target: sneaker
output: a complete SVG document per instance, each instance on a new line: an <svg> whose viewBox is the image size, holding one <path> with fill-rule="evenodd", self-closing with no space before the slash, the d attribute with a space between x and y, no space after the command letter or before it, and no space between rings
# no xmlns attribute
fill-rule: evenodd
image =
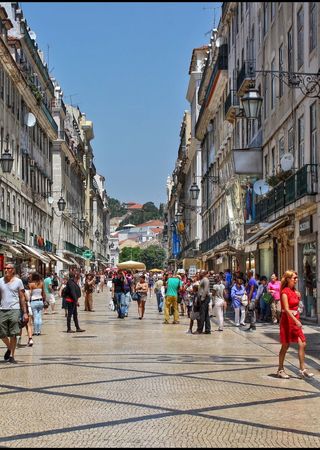
<svg viewBox="0 0 320 450"><path fill-rule="evenodd" d="M10 349L7 349L7 350L4 355L4 360L7 361L9 360L11 353Z"/></svg>
<svg viewBox="0 0 320 450"><path fill-rule="evenodd" d="M28 347L32 347L33 345L33 339L31 338L29 338L27 345Z"/></svg>
<svg viewBox="0 0 320 450"><path fill-rule="evenodd" d="M274 319L273 324L278 324L278 322L279 321L275 320Z"/></svg>
<svg viewBox="0 0 320 450"><path fill-rule="evenodd" d="M278 370L277 375L278 378L285 379L290 379L290 376L286 374L286 372L282 369L283 370Z"/></svg>
<svg viewBox="0 0 320 450"><path fill-rule="evenodd" d="M235 324L236 327L240 327L240 324L236 323L238 324Z"/></svg>
<svg viewBox="0 0 320 450"><path fill-rule="evenodd" d="M306 379L315 377L313 373L310 373L306 370L308 369L303 369L305 370L299 370L299 374L301 379Z"/></svg>
<svg viewBox="0 0 320 450"><path fill-rule="evenodd" d="M17 361L13 358L15 357L10 356L7 362L13 364L17 364Z"/></svg>
<svg viewBox="0 0 320 450"><path fill-rule="evenodd" d="M240 327L241 325L242 327L247 325L244 323L240 323Z"/></svg>
<svg viewBox="0 0 320 450"><path fill-rule="evenodd" d="M186 334L190 334L189 335L193 334L191 330L190 329L186 331Z"/></svg>

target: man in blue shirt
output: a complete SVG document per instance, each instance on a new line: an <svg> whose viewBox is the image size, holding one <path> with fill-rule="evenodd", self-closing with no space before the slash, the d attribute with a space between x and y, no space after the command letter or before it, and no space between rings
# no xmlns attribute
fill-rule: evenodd
<svg viewBox="0 0 320 450"><path fill-rule="evenodd" d="M248 282L246 288L246 290L248 298L248 307L247 305L248 316L250 320L250 326L248 330L246 331L252 331L256 330L256 322L255 301L257 293L258 285L258 284L254 276L254 274L252 270L248 270L247 275L249 281Z"/></svg>

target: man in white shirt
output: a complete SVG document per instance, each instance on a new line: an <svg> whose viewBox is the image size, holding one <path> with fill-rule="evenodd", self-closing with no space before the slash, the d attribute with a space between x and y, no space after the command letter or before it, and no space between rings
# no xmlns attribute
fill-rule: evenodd
<svg viewBox="0 0 320 450"><path fill-rule="evenodd" d="M4 360L10 363L16 363L14 356L17 342L17 338L20 334L19 320L22 311L23 317L23 322L27 324L28 320L27 305L24 292L24 286L21 279L16 276L15 272L15 268L13 264L7 263L4 268L4 277L0 279L0 296L1 300L0 307L0 337L7 347L7 350L4 356Z"/></svg>

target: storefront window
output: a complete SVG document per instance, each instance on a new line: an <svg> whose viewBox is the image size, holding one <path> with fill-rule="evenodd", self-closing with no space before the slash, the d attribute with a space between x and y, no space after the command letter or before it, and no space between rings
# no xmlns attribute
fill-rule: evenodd
<svg viewBox="0 0 320 450"><path fill-rule="evenodd" d="M317 284L316 280L317 266L317 246L316 242L311 242L304 244L300 245L300 256L299 258L301 266L299 269L300 281L299 287L301 292L302 298L304 302L305 308L303 315L309 318L316 318L317 310Z"/></svg>

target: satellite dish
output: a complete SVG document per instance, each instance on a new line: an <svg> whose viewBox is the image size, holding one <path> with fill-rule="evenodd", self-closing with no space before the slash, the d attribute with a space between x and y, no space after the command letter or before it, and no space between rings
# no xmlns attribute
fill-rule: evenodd
<svg viewBox="0 0 320 450"><path fill-rule="evenodd" d="M258 195L264 195L269 192L270 188L270 187L266 181L262 179L263 180L259 180L254 183L253 188L254 192Z"/></svg>
<svg viewBox="0 0 320 450"><path fill-rule="evenodd" d="M294 162L294 157L291 153L287 153L285 154L284 154L280 161L280 165L282 170L284 171L288 171L292 169Z"/></svg>
<svg viewBox="0 0 320 450"><path fill-rule="evenodd" d="M32 113L28 113L26 116L25 121L27 126L29 127L33 127L36 123L36 118Z"/></svg>
<svg viewBox="0 0 320 450"><path fill-rule="evenodd" d="M52 205L54 202L54 198L50 196L49 198L48 196L48 201L49 205Z"/></svg>
<svg viewBox="0 0 320 450"><path fill-rule="evenodd" d="M35 41L37 37L36 33L32 30L30 30L29 33L30 39Z"/></svg>

